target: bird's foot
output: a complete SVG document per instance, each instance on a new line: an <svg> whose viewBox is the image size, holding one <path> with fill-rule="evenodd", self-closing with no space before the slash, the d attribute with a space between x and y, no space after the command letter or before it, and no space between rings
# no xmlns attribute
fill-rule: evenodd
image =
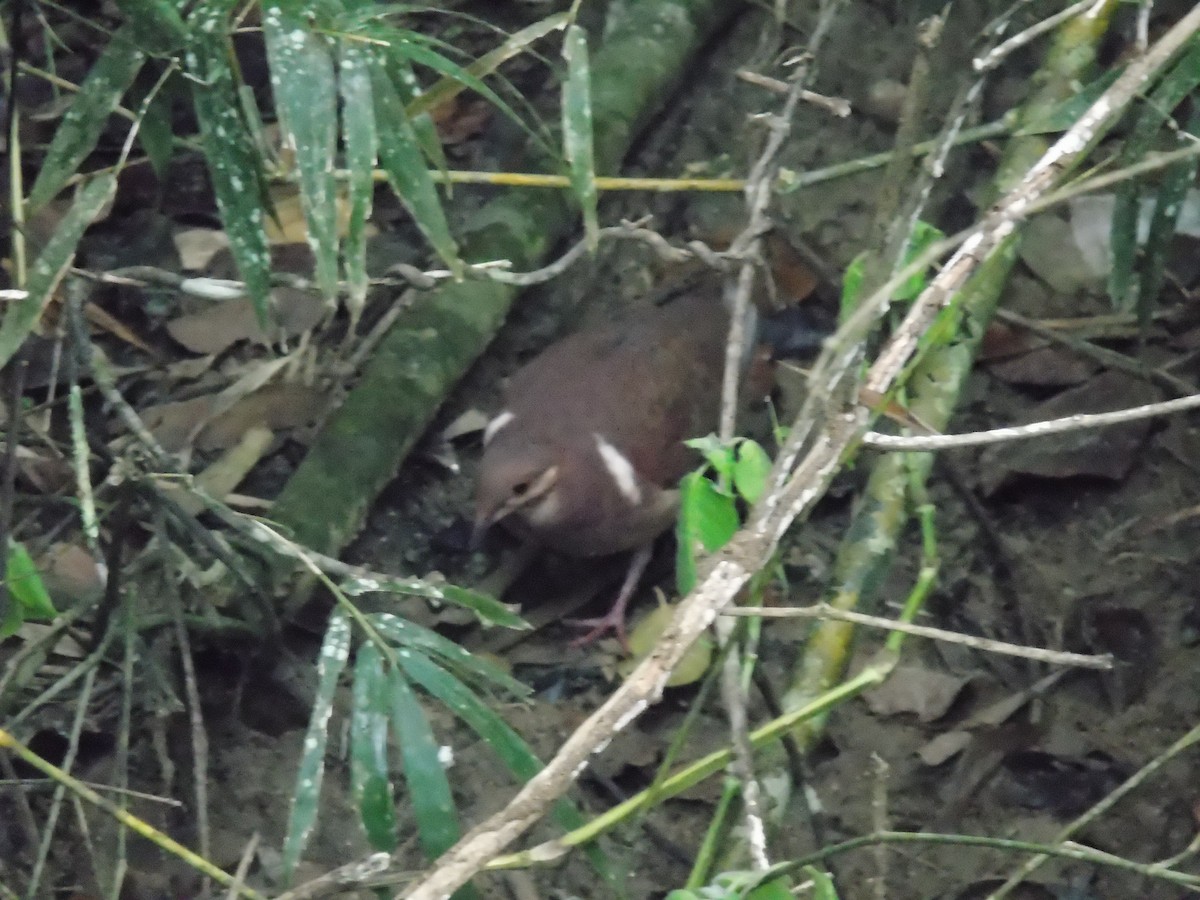
<svg viewBox="0 0 1200 900"><path fill-rule="evenodd" d="M615 604L604 616L582 619L569 619L563 620L568 626L589 629L583 634L569 642L569 647L577 649L588 645L612 631L626 653L631 652L627 639L624 604Z"/></svg>

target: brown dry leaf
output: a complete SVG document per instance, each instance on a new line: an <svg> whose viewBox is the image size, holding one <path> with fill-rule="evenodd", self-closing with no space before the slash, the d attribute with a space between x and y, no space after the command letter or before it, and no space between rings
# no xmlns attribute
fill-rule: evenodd
<svg viewBox="0 0 1200 900"><path fill-rule="evenodd" d="M307 230L298 187L291 183L273 183L269 189L272 214L266 217L265 229L269 245L305 244L307 240ZM344 238L349 221L349 207L344 188L339 188L337 199L337 235Z"/></svg>
<svg viewBox="0 0 1200 900"><path fill-rule="evenodd" d="M86 319L97 327L108 332L152 357L158 358L160 353L139 337L134 331L101 307L93 303L87 303L84 310Z"/></svg>
<svg viewBox="0 0 1200 900"><path fill-rule="evenodd" d="M300 384L270 384L235 402L229 409L215 417L200 433L196 442L198 449L208 451L224 449L238 443L251 428L262 425L276 432L312 425L324 413L328 399L326 392Z"/></svg>
<svg viewBox="0 0 1200 900"><path fill-rule="evenodd" d="M184 270L203 272L218 252L229 247L229 238L223 230L206 228L187 228L174 233L174 242Z"/></svg>
<svg viewBox="0 0 1200 900"><path fill-rule="evenodd" d="M36 450L25 446L16 446L17 471L19 475L44 494L54 494L75 485L74 474L70 462L62 456L40 449Z"/></svg>
<svg viewBox="0 0 1200 900"><path fill-rule="evenodd" d="M321 322L328 310L325 300L314 292L283 287L272 290L272 306L276 328L269 334L260 327L251 299L244 298L216 304L201 312L178 317L167 324L167 332L188 350L200 354L217 354L243 339L262 344L269 344L280 338L294 336L309 330Z"/></svg>
<svg viewBox="0 0 1200 900"><path fill-rule="evenodd" d="M872 712L880 717L901 714L915 714L922 723L934 722L945 714L971 679L916 665L900 665L882 685L865 693L864 698Z"/></svg>
<svg viewBox="0 0 1200 900"><path fill-rule="evenodd" d="M995 445L984 452L980 460L980 484L986 493L991 494L1014 479L1026 475L1054 478L1085 476L1121 480L1127 475L1151 426L1150 420L1143 419L1104 428L1080 430L1028 440ZM1110 411L1147 404L1161 399L1159 391L1137 378L1116 371L1106 371L1077 387L1067 390L1033 409L1024 421L1033 422L1061 418L1077 414Z"/></svg>
<svg viewBox="0 0 1200 900"><path fill-rule="evenodd" d="M811 296L818 286L820 279L798 251L779 232L772 232L766 238L766 254L771 273L779 295L785 305L797 304Z"/></svg>
<svg viewBox="0 0 1200 900"><path fill-rule="evenodd" d="M236 487L262 458L273 438L273 434L267 427L255 426L246 431L238 444L226 452L195 477L195 485L214 499L221 500ZM205 509L205 502L181 484L174 482L162 482L159 489L172 498L191 515L196 516Z"/></svg>

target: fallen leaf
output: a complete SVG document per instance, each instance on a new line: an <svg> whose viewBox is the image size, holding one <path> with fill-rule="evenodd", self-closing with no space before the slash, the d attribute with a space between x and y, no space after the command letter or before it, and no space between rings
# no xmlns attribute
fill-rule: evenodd
<svg viewBox="0 0 1200 900"><path fill-rule="evenodd" d="M1058 479L1082 476L1120 480L1127 475L1151 426L1148 418L1103 428L1080 429L1036 439L998 444L984 451L980 459L980 485L990 495L1019 476L1035 476ZM1079 386L1072 388L1037 406L1023 419L1028 423L1086 413L1095 413L1139 406L1161 399L1159 392L1146 382L1120 372L1106 371Z"/></svg>
<svg viewBox="0 0 1200 900"><path fill-rule="evenodd" d="M327 303L315 292L283 287L271 290L273 326L268 333L261 328L252 302L248 297L215 304L200 312L181 316L167 323L167 331L178 342L192 352L200 354L218 354L239 341L247 340L264 345L308 331L320 323L328 312Z"/></svg>
<svg viewBox="0 0 1200 900"><path fill-rule="evenodd" d="M240 441L249 430L261 425L278 432L314 424L326 409L328 394L307 385L282 383L267 385L234 403L228 410L216 416L200 432L196 441L197 448L203 451L225 449Z"/></svg>
<svg viewBox="0 0 1200 900"><path fill-rule="evenodd" d="M222 230L207 228L190 228L176 232L173 237L184 270L203 272L218 252L229 247L228 235Z"/></svg>
<svg viewBox="0 0 1200 900"><path fill-rule="evenodd" d="M916 665L900 665L883 684L865 693L864 698L874 715L885 716L900 714L915 714L921 722L931 722L943 717L971 679Z"/></svg>

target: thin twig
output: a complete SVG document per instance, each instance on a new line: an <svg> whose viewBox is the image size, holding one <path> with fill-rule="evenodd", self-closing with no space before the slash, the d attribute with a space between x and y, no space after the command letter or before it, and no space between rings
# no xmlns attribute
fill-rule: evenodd
<svg viewBox="0 0 1200 900"><path fill-rule="evenodd" d="M1064 22L1083 13L1087 8L1099 5L1097 0L1077 0L1079 1L1055 14L1051 15L1000 44L984 55L973 60L973 66L976 72L982 73L993 70L1011 53L1057 27Z"/></svg>
<svg viewBox="0 0 1200 900"><path fill-rule="evenodd" d="M1093 655L1037 648L969 635L935 627L918 625L846 610L840 610L823 602L806 607L732 607L721 612L721 616L744 617L758 617L770 619L810 618L831 619L953 643L985 651L1037 660L1045 663L1103 670L1112 670L1114 661L1110 655Z"/></svg>
<svg viewBox="0 0 1200 900"><path fill-rule="evenodd" d="M1018 426L1013 426L956 435L923 435L913 436L889 435L869 431L863 438L863 444L877 449L893 451L930 451L967 448L1120 424L1151 417L1171 414L1200 407L1200 393L1188 396L1104 413L1080 414Z"/></svg>

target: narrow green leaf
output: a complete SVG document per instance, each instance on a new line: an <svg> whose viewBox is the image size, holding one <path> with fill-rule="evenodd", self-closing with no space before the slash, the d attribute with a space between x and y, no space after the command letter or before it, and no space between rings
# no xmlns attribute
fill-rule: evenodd
<svg viewBox="0 0 1200 900"><path fill-rule="evenodd" d="M404 775L423 850L429 859L436 859L456 842L460 834L453 798L446 772L441 760L438 744L422 708L406 679L400 672L392 671L389 678L393 730L400 747L404 765ZM400 650L401 664L405 655L412 655L412 651Z"/></svg>
<svg viewBox="0 0 1200 900"><path fill-rule="evenodd" d="M335 612L331 617L320 651L317 668L318 686L303 747L282 855L282 862L285 879L290 879L303 853L317 818L328 735L328 727L339 679L347 664L351 642L351 631L348 619L340 612Z"/></svg>
<svg viewBox="0 0 1200 900"><path fill-rule="evenodd" d="M428 161L442 175L444 187L448 195L450 187L446 179L448 166L440 136L431 115L426 112L413 114L410 110L422 95L420 84L410 62L401 49L407 42L401 41L391 44L387 57L387 68L392 85L407 113L419 146Z"/></svg>
<svg viewBox="0 0 1200 900"><path fill-rule="evenodd" d="M139 48L131 25L125 25L116 32L89 72L54 135L28 199L29 211L34 211L56 196L95 147L110 115L132 83L147 58L145 52Z"/></svg>
<svg viewBox="0 0 1200 900"><path fill-rule="evenodd" d="M750 504L757 502L765 489L768 476L772 466L772 461L763 448L757 442L743 438L738 444L736 461L732 475L732 480L737 493Z"/></svg>
<svg viewBox="0 0 1200 900"><path fill-rule="evenodd" d="M484 740L505 766L522 782L527 782L544 766L521 736L456 677L423 654L415 652L398 656L400 665L411 680L439 701ZM554 816L567 831L579 827L585 822L584 815L565 797L555 805ZM607 882L615 883L615 874L606 857L594 846L587 849L590 860Z"/></svg>
<svg viewBox="0 0 1200 900"><path fill-rule="evenodd" d="M372 175L376 160L376 136L368 52L355 41L342 40L340 44L339 86L341 93L346 166L349 172L348 188L349 212L344 249L346 275L349 291L348 307L353 311L362 309L365 304L369 281L366 265L366 226L371 214L375 186Z"/></svg>
<svg viewBox="0 0 1200 900"><path fill-rule="evenodd" d="M1200 83L1200 40L1193 39L1189 49L1162 79L1141 108L1117 162L1118 168L1128 166L1144 157L1158 138L1165 120ZM1110 241L1113 262L1109 278L1109 294L1113 307L1121 312L1131 308L1131 292L1138 244L1137 230L1142 179L1123 182L1116 190Z"/></svg>
<svg viewBox="0 0 1200 900"><path fill-rule="evenodd" d="M688 594L697 583L697 560L702 553L714 551L724 545L737 530L738 518L733 498L720 492L713 483L694 471L685 476L680 486L680 513L677 528L678 545L676 575L677 589L681 596Z"/></svg>
<svg viewBox="0 0 1200 900"><path fill-rule="evenodd" d="M237 83L230 61L232 53L226 31L228 15L236 0L211 0L192 15L187 60L194 105L201 128L201 140L231 251L262 325L268 324L270 254L267 245L262 208L265 195L259 157L239 108Z"/></svg>
<svg viewBox="0 0 1200 900"><path fill-rule="evenodd" d="M337 130L337 100L333 62L327 40L321 35L314 33L300 16L290 14L278 2L264 4L262 25L266 43L276 110L289 143L294 149L301 204L305 217L309 244L314 253L318 285L330 304L336 301L338 284L337 187L334 177Z"/></svg>
<svg viewBox="0 0 1200 900"><path fill-rule="evenodd" d="M140 123L137 139L161 184L165 183L174 147L174 138L171 122L171 105L177 92L171 89L170 85L176 81L173 75L154 97L146 108Z"/></svg>
<svg viewBox="0 0 1200 900"><path fill-rule="evenodd" d="M475 612L483 624L526 630L530 628L528 623L506 606L488 595L469 589L443 583L436 584L423 579L397 577L393 579L376 579L366 580L352 578L342 583L341 588L348 596L358 596L368 593L388 592L420 596L436 601L454 603Z"/></svg>
<svg viewBox="0 0 1200 900"><path fill-rule="evenodd" d="M93 222L115 193L117 179L110 173L104 173L90 180L77 193L73 205L39 255L30 270L26 286L28 294L25 298L7 306L0 324L0 368L4 367L19 349L37 321L66 270L72 262L77 246L85 229Z"/></svg>
<svg viewBox="0 0 1200 900"><path fill-rule="evenodd" d="M509 676L489 662L476 657L456 643L428 629L389 613L376 613L366 617L382 636L399 647L406 647L438 657L457 672L481 682L492 684L519 699L528 696L530 692L527 686Z"/></svg>
<svg viewBox="0 0 1200 900"><path fill-rule="evenodd" d="M351 763L351 780L361 819L369 842L375 849L390 852L397 847L395 808L388 766L388 730L391 702L389 681L382 656L373 644L364 644L358 652L355 666L352 715L350 729Z"/></svg>
<svg viewBox="0 0 1200 900"><path fill-rule="evenodd" d="M138 45L146 52L157 55L171 54L183 47L187 39L187 30L174 3L169 0L116 0L116 4L128 21L128 25Z"/></svg>
<svg viewBox="0 0 1200 900"><path fill-rule="evenodd" d="M906 266L923 253L932 245L945 237L944 232L932 225L921 220L917 220L901 261L901 268ZM897 290L892 298L898 301L909 301L915 299L925 287L928 282L929 269L910 276Z"/></svg>
<svg viewBox="0 0 1200 900"><path fill-rule="evenodd" d="M1156 306L1165 276L1167 261L1185 199L1195 180L1199 161L1193 157L1178 162L1167 168L1162 174L1146 240L1137 305L1139 317L1144 326L1148 324ZM1200 109L1193 108L1186 127L1175 139L1180 148L1193 141L1196 129L1200 128Z"/></svg>
<svg viewBox="0 0 1200 900"><path fill-rule="evenodd" d="M462 265L433 181L428 170L415 133L398 95L389 78L386 65L374 54L371 68L376 124L378 132L380 160L394 190L413 216L414 220L441 258L456 275L461 273Z"/></svg>
<svg viewBox="0 0 1200 900"><path fill-rule="evenodd" d="M568 163L572 187L581 208L589 250L594 252L599 244L597 211L598 199L595 180L593 142L593 123L591 102L590 73L586 32L578 25L573 24L568 27L563 46L563 56L568 68L562 99L562 120L564 147L564 156Z"/></svg>
<svg viewBox="0 0 1200 900"><path fill-rule="evenodd" d="M839 322L844 323L850 316L858 304L861 298L863 280L865 276L865 266L869 255L866 250L856 255L846 269L843 275L843 281L839 310Z"/></svg>

